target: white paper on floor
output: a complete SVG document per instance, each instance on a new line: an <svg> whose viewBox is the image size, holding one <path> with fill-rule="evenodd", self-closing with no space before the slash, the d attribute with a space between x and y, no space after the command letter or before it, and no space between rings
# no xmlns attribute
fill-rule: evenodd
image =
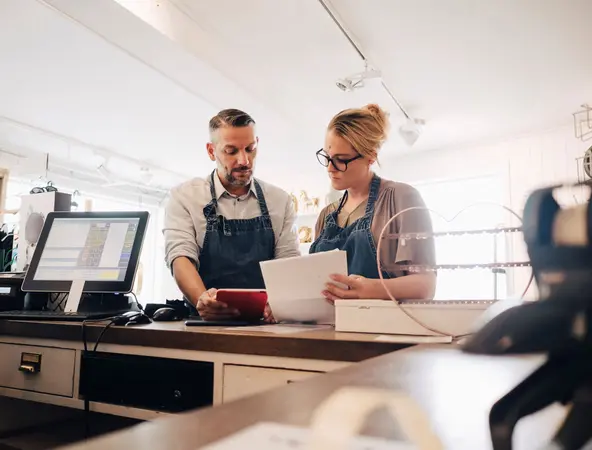
<svg viewBox="0 0 592 450"><path fill-rule="evenodd" d="M306 450L310 447L311 433L310 429L275 423L261 422L202 448L208 450L243 450L247 449L268 450ZM344 450L418 450L412 445L404 442L361 436L353 439L351 443Z"/></svg>

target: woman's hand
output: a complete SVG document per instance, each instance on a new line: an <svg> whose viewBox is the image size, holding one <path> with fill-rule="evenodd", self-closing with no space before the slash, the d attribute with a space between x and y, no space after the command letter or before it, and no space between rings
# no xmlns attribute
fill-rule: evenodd
<svg viewBox="0 0 592 450"><path fill-rule="evenodd" d="M376 284L377 280L370 279L357 275L351 275L347 276L338 274L333 274L330 278L336 283L326 283L326 290L321 293L330 303L334 303L335 300L344 299L367 299L376 298ZM337 283L341 285L341 286L334 284Z"/></svg>

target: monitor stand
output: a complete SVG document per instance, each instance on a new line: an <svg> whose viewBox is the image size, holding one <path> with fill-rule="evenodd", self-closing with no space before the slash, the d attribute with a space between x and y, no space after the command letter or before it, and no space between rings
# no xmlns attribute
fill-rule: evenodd
<svg viewBox="0 0 592 450"><path fill-rule="evenodd" d="M132 310L140 310L135 302L131 302L129 297L125 294L113 293L84 293L85 280L73 280L64 310L66 312L96 313L113 312L122 312Z"/></svg>
<svg viewBox="0 0 592 450"><path fill-rule="evenodd" d="M85 282L84 280L73 280L68 295L66 304L64 310L66 312L77 312L79 307L80 302L84 288Z"/></svg>

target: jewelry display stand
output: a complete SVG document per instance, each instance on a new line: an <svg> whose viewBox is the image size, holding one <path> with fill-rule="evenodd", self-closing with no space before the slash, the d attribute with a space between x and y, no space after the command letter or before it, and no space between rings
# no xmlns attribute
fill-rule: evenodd
<svg viewBox="0 0 592 450"><path fill-rule="evenodd" d="M455 339L473 333L475 325L488 308L497 302L498 298L480 299L473 299L406 300L400 301L364 299L360 300L344 300L336 302L336 330L346 332L358 332L428 336L451 336ZM460 264L453 263L429 265L425 264L397 264L393 266L393 271L414 274L462 270L469 271L484 270L493 272L496 285L498 275L511 268L530 267L530 261L500 261L499 262ZM380 238L388 240L395 239L399 241L399 245L411 245L411 241L434 239L446 236L452 236L459 239L459 246L463 245L461 241L463 236L486 235L495 236L522 232L521 227L504 227L499 228L458 231L457 230L426 233L411 233L383 234ZM532 282L532 277L522 295L521 299ZM497 297L497 289L493 290Z"/></svg>

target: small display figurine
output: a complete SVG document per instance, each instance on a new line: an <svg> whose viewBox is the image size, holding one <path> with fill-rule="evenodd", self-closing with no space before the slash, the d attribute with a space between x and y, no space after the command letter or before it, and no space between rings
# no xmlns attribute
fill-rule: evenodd
<svg viewBox="0 0 592 450"><path fill-rule="evenodd" d="M311 227L305 226L301 226L298 230L299 237L300 243L311 243L312 241L312 231Z"/></svg>
<svg viewBox="0 0 592 450"><path fill-rule="evenodd" d="M290 195L292 199L293 203L293 204L294 211L297 215L299 207L299 203L297 198L292 192Z"/></svg>
<svg viewBox="0 0 592 450"><path fill-rule="evenodd" d="M302 208L302 212L317 212L319 207L320 202L318 197L309 198L308 194L304 190L300 190L300 200Z"/></svg>

